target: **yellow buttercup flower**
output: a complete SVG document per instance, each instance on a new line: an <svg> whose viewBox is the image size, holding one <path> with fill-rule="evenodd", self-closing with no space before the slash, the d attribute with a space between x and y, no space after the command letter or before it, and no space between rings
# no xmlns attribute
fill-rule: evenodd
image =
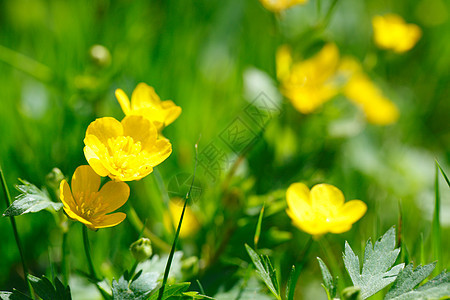
<svg viewBox="0 0 450 300"><path fill-rule="evenodd" d="M407 24L400 16L393 14L388 14L383 16L373 16L372 22L374 33L374 39L377 46L383 49L390 49L399 53L405 52L413 48L422 35L421 29L416 24Z"/></svg>
<svg viewBox="0 0 450 300"><path fill-rule="evenodd" d="M367 207L365 203L359 200L352 200L345 203L344 196L340 190L333 185L325 184L319 184L314 186L310 191L306 185L302 183L294 183L288 188L286 196L288 206L287 213L292 220L294 225L300 229L314 236L319 236L329 232L334 233L342 233L351 229L353 223L357 221L365 214Z"/></svg>
<svg viewBox="0 0 450 300"><path fill-rule="evenodd" d="M100 118L91 123L88 127L84 141L85 145L84 150L85 156L88 162L97 174L101 176L107 176L116 181L125 181L138 180L146 176L152 172L153 168L165 160L172 153L172 147L169 141L164 138L158 139L158 133L154 124L144 117L135 115L131 115L125 117L121 122L111 117Z"/></svg>
<svg viewBox="0 0 450 300"><path fill-rule="evenodd" d="M366 116L367 120L371 123L379 125L386 125L391 124L397 121L399 117L399 112L394 103L382 95L382 93L376 85L369 79L367 75L358 72L352 76L343 88L344 95L356 104L362 108Z"/></svg>
<svg viewBox="0 0 450 300"><path fill-rule="evenodd" d="M181 107L177 106L172 100L161 101L159 97L156 93L153 87L151 87L144 83L139 83L133 92L131 98L131 104L128 97L122 89L117 89L115 92L116 97L125 115L141 115L152 121L159 130L175 121L181 113Z"/></svg>
<svg viewBox="0 0 450 300"><path fill-rule="evenodd" d="M260 0L260 1L265 8L270 11L274 12L278 12L286 9L298 4L304 4L309 0Z"/></svg>
<svg viewBox="0 0 450 300"><path fill-rule="evenodd" d="M165 212L163 219L164 225L168 231L174 228L176 229L182 212L184 200L177 197L173 198L169 201L169 208L167 212ZM184 213L183 222L180 231L180 237L182 238L191 236L197 232L200 228L200 224L197 218L192 210L189 206L186 206L185 215Z"/></svg>
<svg viewBox="0 0 450 300"><path fill-rule="evenodd" d="M335 78L337 69L339 65L339 51L335 44L329 43L322 48L317 54L310 58L303 61L292 63L292 58L290 50L285 46L280 47L277 53L277 75L281 83L281 88L282 92L291 102L298 111L306 114L314 111L323 104L335 96L339 90Z"/></svg>
<svg viewBox="0 0 450 300"><path fill-rule="evenodd" d="M89 228L93 230L100 228L111 227L119 224L126 218L126 214L121 212L109 214L124 205L128 198L130 193L130 189L126 183L110 181L103 185L99 192L100 182L100 177L89 165L82 165L77 168L72 177L71 183L72 191L66 180L62 180L60 184L60 198L63 204L64 210L69 217L84 224Z"/></svg>

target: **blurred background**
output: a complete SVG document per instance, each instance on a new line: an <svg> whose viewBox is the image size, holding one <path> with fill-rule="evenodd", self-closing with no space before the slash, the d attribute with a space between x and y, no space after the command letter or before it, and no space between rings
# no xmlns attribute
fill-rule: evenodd
<svg viewBox="0 0 450 300"><path fill-rule="evenodd" d="M298 299L325 298L316 256L326 259L324 247L335 256L337 266L342 268L341 256L345 239L358 251L369 237L376 238L398 222L400 210L403 217L402 232L410 260L420 264L421 254L427 263L435 260L432 250L421 253L419 239L429 249L434 200L435 160L450 174L450 100L450 3L443 0L396 1L322 0L320 6L313 0L277 14L268 11L256 0L139 1L77 0L62 1L2 0L0 5L0 162L13 195L19 194L13 187L20 177L40 187L49 186L45 176L56 166L69 179L78 165L86 164L82 149L86 127L96 118L110 116L121 119L124 115L114 95L114 90L121 87L129 96L140 81L153 86L162 100L171 99L184 111L163 133L173 144L173 154L154 173L139 182L131 182L131 200L147 227L169 246L173 241L172 225L163 223L168 209L168 197L183 195L193 171L195 157L194 144L199 144L198 192L191 206L193 221L184 224L189 228L177 247L185 254L180 280L200 281L209 296L225 294L250 276L245 270L250 261L243 244L252 244L257 220L262 204L266 206L258 249L270 255L284 285L291 266L299 261L299 255L309 236L295 228L285 212L285 190L291 183L301 181L310 186L324 182L340 187L347 200L362 199L368 206L368 212L349 232L339 235L328 234L325 242L314 244L297 287ZM362 113L342 96L337 96L312 114L302 115L279 92L274 55L281 44L289 44L301 49L300 57L312 56L325 42L335 42L342 55L351 55L361 62L367 74L399 108L400 116L397 122L386 127L367 123ZM51 266L58 272L61 258L61 230L50 211L16 217L31 274L50 274ZM141 230L127 218L120 226L91 233L94 260L98 269L108 278L117 278L134 263L128 249ZM422 37L413 49L403 54L378 49L374 44L371 20L374 15L394 12L422 29ZM0 218L0 290L25 290L19 256L8 218ZM82 248L80 224L74 224L69 231L69 255L72 268L71 286L74 296L86 285L76 271L87 268ZM440 176L443 249L450 247L450 195L448 187ZM230 144L231 130L250 129L239 144ZM252 110L263 102L267 110L262 124L253 117ZM450 253L444 250L441 268L449 265ZM154 252L162 256L168 249L154 245ZM211 152L220 153L221 160L210 158ZM265 290L262 284L249 280L258 289ZM0 211L7 209L3 200ZM349 285L349 277L341 280Z"/></svg>

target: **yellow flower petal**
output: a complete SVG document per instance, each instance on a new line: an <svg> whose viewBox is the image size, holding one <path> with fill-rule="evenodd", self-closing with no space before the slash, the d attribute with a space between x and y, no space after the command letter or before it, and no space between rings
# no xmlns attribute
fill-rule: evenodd
<svg viewBox="0 0 450 300"><path fill-rule="evenodd" d="M123 135L123 128L120 122L115 119L111 117L105 117L97 119L89 125L86 132L86 136L92 135L96 136L101 143L106 144L110 138L111 138Z"/></svg>
<svg viewBox="0 0 450 300"><path fill-rule="evenodd" d="M276 67L277 75L278 79L283 80L284 80L289 76L290 70L292 63L292 57L290 48L286 45L283 45L278 48L276 55Z"/></svg>
<svg viewBox="0 0 450 300"><path fill-rule="evenodd" d="M119 224L126 218L126 214L121 212L117 212L119 213L109 214L111 215L106 215L100 220L93 224L94 228L98 229L101 228L111 227L115 226Z"/></svg>
<svg viewBox="0 0 450 300"><path fill-rule="evenodd" d="M360 219L365 214L367 210L367 206L363 201L359 200L352 200L347 202L342 206L340 210L340 214L346 221L347 222L351 224L354 223Z"/></svg>
<svg viewBox="0 0 450 300"><path fill-rule="evenodd" d="M345 200L344 196L340 190L333 185L325 184L316 184L311 190L311 201L313 208L315 207L319 209L332 209L336 207L343 205Z"/></svg>
<svg viewBox="0 0 450 300"><path fill-rule="evenodd" d="M126 183L122 182L112 182L110 181L103 185L103 186L99 192L99 196L103 198L102 201L104 204L102 211L98 212L105 214L112 212L124 205L128 199L130 194L130 188Z"/></svg>
<svg viewBox="0 0 450 300"><path fill-rule="evenodd" d="M308 188L305 184L301 183L294 183L289 186L286 195L287 203L290 211L296 216L303 219L305 217L301 217L311 211L311 207L310 192Z"/></svg>
<svg viewBox="0 0 450 300"><path fill-rule="evenodd" d="M143 148L153 145L158 135L156 128L149 120L141 116L134 115L130 115L125 117L121 122L123 126L124 136L128 136L132 137L135 142L139 141Z"/></svg>
<svg viewBox="0 0 450 300"><path fill-rule="evenodd" d="M146 156L148 160L149 164L155 166L161 163L166 159L169 157L172 152L172 146L168 139L163 138L158 140L152 145L148 144L147 143L147 147L145 149L148 153Z"/></svg>
<svg viewBox="0 0 450 300"><path fill-rule="evenodd" d="M62 180L60 184L60 198L65 208L66 208L69 210L73 209L76 207L76 203L71 192L69 185L66 180Z"/></svg>
<svg viewBox="0 0 450 300"><path fill-rule="evenodd" d="M161 101L159 97L156 93L153 87L151 87L144 83L139 83L135 89L132 94L131 100L131 104L132 110L137 110L150 106L155 106L159 105Z"/></svg>
<svg viewBox="0 0 450 300"><path fill-rule="evenodd" d="M128 97L125 92L121 89L116 89L115 94L116 97L125 115L131 114L130 113L131 109L130 106L130 102Z"/></svg>
<svg viewBox="0 0 450 300"><path fill-rule="evenodd" d="M174 102L170 100L165 100L167 101L162 101L161 104L162 108L167 111L165 121L165 126L166 126L174 122L180 115L182 111L181 107L177 106Z"/></svg>
<svg viewBox="0 0 450 300"><path fill-rule="evenodd" d="M90 193L97 192L100 186L100 177L93 169L93 168L87 165L82 165L77 168L74 173L72 177L71 183L72 191L73 195L77 195L83 192L86 193Z"/></svg>

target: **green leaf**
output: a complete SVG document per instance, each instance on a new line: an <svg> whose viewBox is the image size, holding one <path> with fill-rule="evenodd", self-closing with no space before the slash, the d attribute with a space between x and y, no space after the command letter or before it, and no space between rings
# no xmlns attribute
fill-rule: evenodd
<svg viewBox="0 0 450 300"><path fill-rule="evenodd" d="M333 278L326 265L318 256L317 258L322 274L323 279L324 281L324 285L329 295L329 297L334 298L336 295L336 282Z"/></svg>
<svg viewBox="0 0 450 300"><path fill-rule="evenodd" d="M290 274L289 279L286 286L286 294L287 300L294 300L296 282L298 278L296 275L296 270L295 265L293 265Z"/></svg>
<svg viewBox="0 0 450 300"><path fill-rule="evenodd" d="M265 204L263 204L259 215L257 224L254 237L254 244L256 250L259 241L261 229L261 226L264 212Z"/></svg>
<svg viewBox="0 0 450 300"><path fill-rule="evenodd" d="M255 266L256 266L257 272L263 280L266 285L275 296L277 299L281 299L279 288L278 279L277 281L276 273L271 264L269 257L266 255L260 255L254 251L251 247L245 244L246 249Z"/></svg>
<svg viewBox="0 0 450 300"><path fill-rule="evenodd" d="M37 295L44 300L68 300L72 299L69 287L65 287L59 280L59 279L55 277L55 285L49 279L44 276L40 278L34 276L29 274L28 279Z"/></svg>
<svg viewBox="0 0 450 300"><path fill-rule="evenodd" d="M188 282L183 282L185 283L180 283L169 285L166 286L163 295L161 299L163 300L168 299L171 297L177 296L181 296L183 292L186 292L190 285L190 283ZM149 300L154 300L158 299L159 291L158 289L158 291L154 293L150 296Z"/></svg>
<svg viewBox="0 0 450 300"><path fill-rule="evenodd" d="M450 273L444 271L437 276L423 285L416 289L397 296L389 299L393 300L412 300L443 299L450 299ZM422 267L425 268L426 266Z"/></svg>
<svg viewBox="0 0 450 300"><path fill-rule="evenodd" d="M263 289L257 279L252 277L247 281L242 279L230 289L229 287L221 286L218 293L214 297L215 299L220 300L231 300L229 299L238 300L269 300L274 299L263 293Z"/></svg>
<svg viewBox="0 0 450 300"><path fill-rule="evenodd" d="M214 298L204 295L200 294L196 291L190 291L188 292L183 292L182 295L194 299L214 299Z"/></svg>
<svg viewBox="0 0 450 300"><path fill-rule="evenodd" d="M0 292L0 299L3 300L31 300L31 298L22 293L17 290L14 289L13 292Z"/></svg>
<svg viewBox="0 0 450 300"><path fill-rule="evenodd" d="M435 267L437 263L433 263L423 266L419 266L413 271L413 264L407 265L399 274L389 291L386 295L385 299L392 299L407 292L411 291L426 278L431 274Z"/></svg>
<svg viewBox="0 0 450 300"><path fill-rule="evenodd" d="M134 299L141 300L147 299L151 292L157 287L159 274L158 272L144 273L140 272L130 281L126 280L124 275L120 277L119 281L113 280L112 285L112 289L113 299L117 299L132 300Z"/></svg>
<svg viewBox="0 0 450 300"><path fill-rule="evenodd" d="M448 186L450 187L450 181L446 174L441 167L437 161L436 162L436 163L445 180L446 181Z"/></svg>
<svg viewBox="0 0 450 300"><path fill-rule="evenodd" d="M24 184L15 186L21 193L11 205L4 213L3 216L15 216L22 215L28 213L38 212L45 209L52 209L56 211L60 210L64 205L61 203L56 203L51 200L47 191L39 189L34 185L24 180L18 179Z"/></svg>
<svg viewBox="0 0 450 300"><path fill-rule="evenodd" d="M365 249L362 272L360 274L360 267L359 258L354 253L346 240L345 246L345 252L343 257L344 263L354 285L355 286L361 288L361 295L362 299L365 299L379 291L394 281L399 273L403 268L404 264L397 265L390 269L395 262L400 250L399 248L395 249L395 230L392 226L372 247L372 242L368 239Z"/></svg>

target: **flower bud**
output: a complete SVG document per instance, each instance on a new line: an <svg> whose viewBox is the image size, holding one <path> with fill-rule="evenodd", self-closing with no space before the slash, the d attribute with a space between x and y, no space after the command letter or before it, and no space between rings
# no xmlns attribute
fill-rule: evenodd
<svg viewBox="0 0 450 300"><path fill-rule="evenodd" d="M133 256L138 262L143 261L149 258L152 254L152 248L150 239L146 238L141 238L130 245L130 250Z"/></svg>

